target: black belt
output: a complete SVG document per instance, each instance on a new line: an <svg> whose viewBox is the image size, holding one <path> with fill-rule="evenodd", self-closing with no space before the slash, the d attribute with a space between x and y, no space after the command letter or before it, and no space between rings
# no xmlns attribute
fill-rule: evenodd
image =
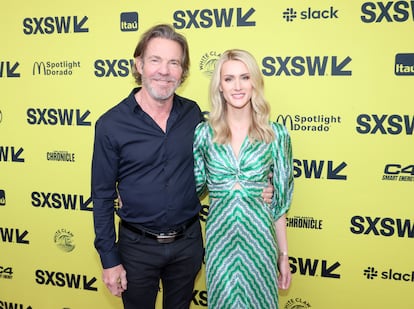
<svg viewBox="0 0 414 309"><path fill-rule="evenodd" d="M121 225L131 231L144 236L150 238L154 239L158 241L158 243L166 244L171 243L183 237L184 235L184 231L190 227L194 223L199 219L198 214L184 224L171 231L167 232L162 232L158 233L152 232L136 226L121 219Z"/></svg>

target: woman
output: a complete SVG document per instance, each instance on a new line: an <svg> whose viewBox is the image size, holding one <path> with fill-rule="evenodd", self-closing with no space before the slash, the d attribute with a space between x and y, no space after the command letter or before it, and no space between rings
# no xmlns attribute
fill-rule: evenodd
<svg viewBox="0 0 414 309"><path fill-rule="evenodd" d="M211 110L209 120L198 125L195 132L194 151L197 191L200 196L208 189L210 201L209 213L206 224L206 272L208 299L208 306L213 309L242 308L278 308L278 289L288 289L291 279L286 232L286 213L290 206L293 188L292 157L290 138L285 127L279 124L269 122L270 107L264 98L264 82L256 61L251 54L243 50L228 50L221 56L216 65L210 85ZM274 197L270 204L264 203L260 193L266 185L269 173L273 173Z"/></svg>

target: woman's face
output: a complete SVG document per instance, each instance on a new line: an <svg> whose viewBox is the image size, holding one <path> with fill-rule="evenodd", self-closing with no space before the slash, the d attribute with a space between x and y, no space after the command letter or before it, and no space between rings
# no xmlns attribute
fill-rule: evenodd
<svg viewBox="0 0 414 309"><path fill-rule="evenodd" d="M219 88L222 93L226 103L229 108L242 109L250 105L250 101L252 96L253 86L251 81L251 77L246 65L242 61L234 60L229 60L224 62L221 69L220 80L220 86Z"/></svg>

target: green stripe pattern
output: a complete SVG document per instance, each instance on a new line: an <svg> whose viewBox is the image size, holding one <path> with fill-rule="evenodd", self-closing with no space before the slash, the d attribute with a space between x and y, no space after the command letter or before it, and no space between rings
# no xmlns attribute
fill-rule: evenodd
<svg viewBox="0 0 414 309"><path fill-rule="evenodd" d="M247 137L241 146L239 158L236 158L230 145L219 145L212 142L213 131L207 122L199 124L195 131L194 144L195 174L197 190L200 195L208 188L210 203L209 213L206 224L206 274L209 309L252 308L278 309L277 268L278 250L273 222L289 209L293 188L292 157L290 139L285 127L275 123L271 124L276 134L275 142L269 144L258 142L250 143ZM274 197L271 204L264 204L261 196L262 190L266 186L269 172L273 172ZM239 189L234 188L238 183Z"/></svg>

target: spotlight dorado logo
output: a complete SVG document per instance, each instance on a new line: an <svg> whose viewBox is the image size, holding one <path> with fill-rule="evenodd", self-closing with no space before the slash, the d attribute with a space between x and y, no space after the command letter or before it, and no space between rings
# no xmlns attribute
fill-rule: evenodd
<svg viewBox="0 0 414 309"><path fill-rule="evenodd" d="M288 115L283 115L279 114L275 121L284 125L288 128L288 130L294 131L317 132L327 132L331 130L332 125L339 124L343 121L340 115L336 116L332 115L328 116L322 114L320 115Z"/></svg>
<svg viewBox="0 0 414 309"><path fill-rule="evenodd" d="M56 76L69 76L73 75L75 69L80 68L80 61L71 61L66 60L62 61L37 61L33 63L32 74L33 75Z"/></svg>

